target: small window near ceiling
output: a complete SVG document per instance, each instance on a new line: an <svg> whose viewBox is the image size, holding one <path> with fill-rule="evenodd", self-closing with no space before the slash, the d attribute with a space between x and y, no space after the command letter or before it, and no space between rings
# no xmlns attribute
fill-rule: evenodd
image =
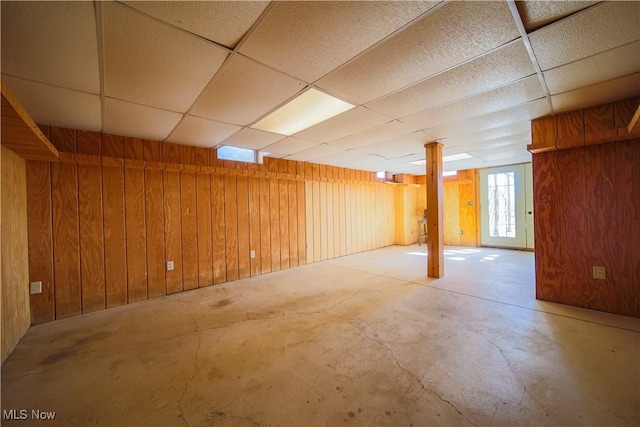
<svg viewBox="0 0 640 427"><path fill-rule="evenodd" d="M223 160L228 160L245 162L256 163L257 159L256 151L249 149L230 146L223 146L217 149L217 158Z"/></svg>
<svg viewBox="0 0 640 427"><path fill-rule="evenodd" d="M448 171L443 173L443 177L452 176L457 176L457 171Z"/></svg>
<svg viewBox="0 0 640 427"><path fill-rule="evenodd" d="M384 171L379 171L376 173L376 177L380 179L385 179L386 177L386 172Z"/></svg>

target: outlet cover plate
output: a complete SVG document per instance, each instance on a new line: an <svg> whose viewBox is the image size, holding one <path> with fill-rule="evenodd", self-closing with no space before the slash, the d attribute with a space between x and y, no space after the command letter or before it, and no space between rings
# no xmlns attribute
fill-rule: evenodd
<svg viewBox="0 0 640 427"><path fill-rule="evenodd" d="M606 280L606 270L604 266L593 266L593 278L596 279L602 280Z"/></svg>
<svg viewBox="0 0 640 427"><path fill-rule="evenodd" d="M30 282L30 294L41 294L42 292L42 281L38 281L34 282Z"/></svg>
<svg viewBox="0 0 640 427"><path fill-rule="evenodd" d="M174 261L167 261L167 271L173 271L174 269Z"/></svg>

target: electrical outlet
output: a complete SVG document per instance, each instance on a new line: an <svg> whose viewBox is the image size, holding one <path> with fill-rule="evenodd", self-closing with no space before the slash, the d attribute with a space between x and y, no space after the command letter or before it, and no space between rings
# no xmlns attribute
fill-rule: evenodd
<svg viewBox="0 0 640 427"><path fill-rule="evenodd" d="M310 242L306 242L306 249L310 249L311 248L311 244Z"/></svg>
<svg viewBox="0 0 640 427"><path fill-rule="evenodd" d="M256 257L256 254L254 250L251 250L250 253L250 258L252 258L252 259Z"/></svg>
<svg viewBox="0 0 640 427"><path fill-rule="evenodd" d="M174 261L167 261L167 271L173 271L174 269Z"/></svg>
<svg viewBox="0 0 640 427"><path fill-rule="evenodd" d="M38 281L34 282L30 282L30 294L41 294L42 292L42 281Z"/></svg>
<svg viewBox="0 0 640 427"><path fill-rule="evenodd" d="M606 270L604 266L593 266L593 278L595 279L606 280Z"/></svg>

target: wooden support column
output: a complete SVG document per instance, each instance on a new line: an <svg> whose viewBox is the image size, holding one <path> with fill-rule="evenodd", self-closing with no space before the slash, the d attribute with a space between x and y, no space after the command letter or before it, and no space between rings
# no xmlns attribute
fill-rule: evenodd
<svg viewBox="0 0 640 427"><path fill-rule="evenodd" d="M442 153L443 145L436 142L425 144L426 156L427 226L428 242L427 273L428 277L439 278L444 276L444 244L443 221L443 170Z"/></svg>

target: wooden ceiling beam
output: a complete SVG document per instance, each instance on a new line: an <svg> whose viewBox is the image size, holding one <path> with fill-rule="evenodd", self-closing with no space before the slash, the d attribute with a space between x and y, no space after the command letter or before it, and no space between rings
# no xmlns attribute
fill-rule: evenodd
<svg viewBox="0 0 640 427"><path fill-rule="evenodd" d="M57 150L41 131L8 88L3 80L1 82L1 134L0 141L2 145L8 148L25 159L49 161L55 161L59 159L59 154Z"/></svg>

